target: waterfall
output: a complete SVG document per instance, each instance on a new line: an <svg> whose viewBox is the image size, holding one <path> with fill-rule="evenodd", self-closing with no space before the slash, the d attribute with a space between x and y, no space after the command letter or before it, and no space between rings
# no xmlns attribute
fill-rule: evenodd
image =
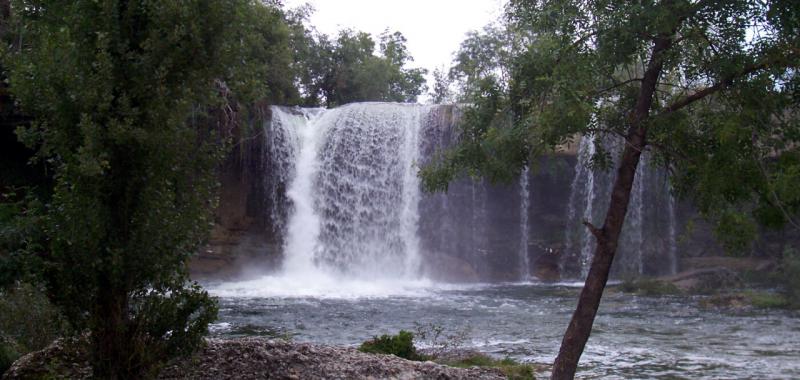
<svg viewBox="0 0 800 380"><path fill-rule="evenodd" d="M290 212L291 204L286 196L286 186L295 176L296 153L300 150L298 136L296 131L306 123L308 118L322 110L312 109L291 113L282 111L278 108L273 108L273 119L265 120L263 124L264 148L262 160L262 170L270 175L262 177L265 198L273 235L280 237L285 236L287 220Z"/></svg>
<svg viewBox="0 0 800 380"><path fill-rule="evenodd" d="M613 271L614 275L642 275L675 273L677 263L675 243L675 203L668 191L668 181L658 181L664 172L650 166L650 152L644 152L637 169L625 222L620 238ZM596 245L594 238L581 221L586 220L596 225L601 222L607 208L614 181L620 153L624 145L621 139L608 137L600 138L589 135L581 139L571 188L566 220L568 224L565 235L565 251L561 262L562 272L578 274L582 278L586 277ZM598 151L598 144L611 155L613 166L610 170L603 171L590 168L591 157Z"/></svg>
<svg viewBox="0 0 800 380"><path fill-rule="evenodd" d="M295 175L288 188L287 194L295 209L289 218L284 269L288 272L314 269L362 278L375 277L407 277L419 273L419 243L416 231L420 190L415 165L419 155L418 137L422 107L393 104L355 104L323 112L308 119L306 123L294 124L299 142Z"/></svg>
<svg viewBox="0 0 800 380"><path fill-rule="evenodd" d="M530 279L530 269L529 254L528 250L530 230L528 221L529 203L530 194L529 193L529 168L526 166L520 175L520 245L519 252L520 258L519 262L520 268L520 279L523 281Z"/></svg>
<svg viewBox="0 0 800 380"><path fill-rule="evenodd" d="M595 153L595 146L594 137L590 135L581 138L577 154L578 158L575 168L575 174L572 181L568 206L568 214L566 220L568 224L565 239L565 255L561 271L568 273L577 270L583 279L587 274L594 248L594 240L583 225L583 221L595 222L593 217L594 207L596 197L595 190L595 173L588 164ZM577 262L577 268L574 267Z"/></svg>
<svg viewBox="0 0 800 380"><path fill-rule="evenodd" d="M626 257L627 261L620 263L626 267L622 270L627 273L643 274L643 257L642 253L644 249L644 222L645 190L647 181L646 158L644 156L637 167L629 205L624 228L624 238L622 246L635 253Z"/></svg>
<svg viewBox="0 0 800 380"><path fill-rule="evenodd" d="M677 241L677 236L676 227L677 221L675 201L674 195L669 191L668 198L668 205L669 211L668 228L669 236L668 245L670 274L676 274L678 270Z"/></svg>
<svg viewBox="0 0 800 380"><path fill-rule="evenodd" d="M447 193L422 193L417 170L457 143L462 129L457 126L462 112L458 106L444 105L431 106L383 103L355 103L332 109L271 108L271 119L264 124L261 201L247 200L247 204L263 205L264 226L270 243L263 249L270 265L249 271L262 278L245 289L271 289L282 295L329 295L332 290L362 294L379 294L430 280L452 282L497 282L529 280L533 269L548 279L586 276L596 243L581 221L600 223L608 204L614 172L593 171L588 162L601 150L616 153L621 149L621 141L589 135L580 140L577 164L569 154L546 158L556 166L534 174L526 167L514 184L497 184L475 178L459 178L450 183ZM655 179L664 177L647 165L646 153L639 168L613 274L645 273L658 275L675 268L675 205ZM574 165L574 178L556 173L571 173Z"/></svg>

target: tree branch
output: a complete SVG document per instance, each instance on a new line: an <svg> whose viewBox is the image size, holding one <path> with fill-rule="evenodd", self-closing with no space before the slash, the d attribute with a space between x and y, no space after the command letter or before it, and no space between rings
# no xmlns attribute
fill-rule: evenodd
<svg viewBox="0 0 800 380"><path fill-rule="evenodd" d="M713 85L697 91L690 95L684 97L669 105L661 112L657 116L665 115L678 110L693 103L730 86L736 78L742 77L759 70L766 69L769 65L770 61L763 61L759 63L745 66L743 69L736 73L730 74L725 77L720 81Z"/></svg>
<svg viewBox="0 0 800 380"><path fill-rule="evenodd" d="M592 224L592 223L585 219L584 219L582 223L583 225L587 227L594 237L598 240L600 240L604 238L604 234L602 229L598 228Z"/></svg>
<svg viewBox="0 0 800 380"><path fill-rule="evenodd" d="M616 83L611 86L597 91L596 94L601 94L615 89L631 83L633 82L642 81L642 78L632 78L630 79Z"/></svg>

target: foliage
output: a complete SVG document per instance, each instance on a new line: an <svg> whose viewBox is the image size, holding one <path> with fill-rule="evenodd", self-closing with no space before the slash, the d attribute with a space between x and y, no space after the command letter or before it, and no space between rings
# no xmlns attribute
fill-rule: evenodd
<svg viewBox="0 0 800 380"><path fill-rule="evenodd" d="M293 32L291 39L295 55L294 62L295 74L304 98L302 104L310 106L324 105L330 107L361 101L413 102L426 90L424 76L427 70L407 67L413 60L406 47L407 40L401 33L385 31L376 41L370 34L348 29L342 30L335 38L317 32L312 28L303 26L313 10L307 7L288 13L289 24Z"/></svg>
<svg viewBox="0 0 800 380"><path fill-rule="evenodd" d="M42 271L43 263L39 254L44 248L43 243L46 239L44 232L44 205L40 198L44 196L25 188L10 189L10 190L0 196L0 289L12 289L19 281L38 282Z"/></svg>
<svg viewBox="0 0 800 380"><path fill-rule="evenodd" d="M481 176L496 181L511 180L536 156L557 150L577 134L603 136L626 136L655 38L666 36L671 42L658 63L663 66L647 122L647 147L652 153L652 162L668 167L676 194L693 200L705 217L717 221L716 234L731 252L746 250L756 233L755 222L769 227L800 226L795 219L800 209L797 186L800 138L797 87L799 4L786 1L691 2L683 1L635 4L600 1L545 0L541 1L510 1L503 21L466 37L449 75L460 83L462 101L468 105L462 126L461 143L420 172L427 190L443 190L456 176ZM609 165L591 165L603 169Z"/></svg>
<svg viewBox="0 0 800 380"><path fill-rule="evenodd" d="M10 87L25 113L36 118L30 126L17 128L18 137L37 152L36 159L46 164L54 176L53 198L42 204L12 202L3 206L17 217L31 217L4 226L4 234L30 236L8 252L41 260L42 277L49 295L76 330L91 329L94 374L101 378L136 378L150 375L168 358L194 350L216 314L216 304L199 286L187 284L185 262L205 239L211 222L217 184L213 171L222 156L235 119L234 109L245 115L242 108L229 105L234 94L242 103L277 94L278 88L264 88L274 53L270 43L274 25L280 24L280 13L255 0L196 0L183 2L19 0L12 4L20 23L22 45L13 46L13 55L3 59L8 63Z"/></svg>
<svg viewBox="0 0 800 380"><path fill-rule="evenodd" d="M701 300L700 306L708 308L730 308L739 309L752 307L766 309L783 309L793 307L790 301L783 294L766 291L758 291L748 290L748 291L732 293L715 294Z"/></svg>
<svg viewBox="0 0 800 380"><path fill-rule="evenodd" d="M445 328L439 324L431 323L426 324L414 322L414 336L418 341L422 341L428 347L425 354L434 359L450 352L456 351L463 347L470 335L471 331L470 326L452 333L445 333Z"/></svg>
<svg viewBox="0 0 800 380"><path fill-rule="evenodd" d="M51 304L43 292L30 284L20 283L5 288L0 291L0 373L4 372L17 358L29 352L36 351L44 348L53 341L67 332L68 328L66 321L55 306Z"/></svg>
<svg viewBox="0 0 800 380"><path fill-rule="evenodd" d="M788 301L792 306L800 308L800 255L794 250L786 250L784 254L781 267L781 273L783 277L786 297Z"/></svg>
<svg viewBox="0 0 800 380"><path fill-rule="evenodd" d="M396 335L389 335L385 334L362 343L359 348L359 351L367 353L384 354L393 355L410 360L421 361L427 360L427 358L417 353L416 349L413 342L414 336L411 332L402 330Z"/></svg>
<svg viewBox="0 0 800 380"><path fill-rule="evenodd" d="M530 365L520 363L512 359L507 357L503 359L496 359L484 354L478 353L474 353L470 355L453 361L446 361L442 363L450 366L462 368L480 367L497 368L501 370L510 380L531 380L535 379L534 372L534 368Z"/></svg>
<svg viewBox="0 0 800 380"><path fill-rule="evenodd" d="M786 308L790 306L790 302L784 295L772 292L761 292L750 291L743 293L753 307L760 308Z"/></svg>
<svg viewBox="0 0 800 380"><path fill-rule="evenodd" d="M429 95L431 103L437 104L453 103L453 94L451 88L451 84L452 80L440 69L435 69L433 73L434 84Z"/></svg>
<svg viewBox="0 0 800 380"><path fill-rule="evenodd" d="M40 350L68 331L67 323L56 307L52 304L41 290L30 284L21 283L0 292L0 335L15 342L21 353Z"/></svg>
<svg viewBox="0 0 800 380"><path fill-rule="evenodd" d="M22 356L22 353L20 353L15 343L11 340L0 336L0 376L9 369L18 358Z"/></svg>
<svg viewBox="0 0 800 380"><path fill-rule="evenodd" d="M481 176L494 182L512 180L539 155L556 151L579 135L601 139L614 138L624 141L608 208L601 227L586 223L598 243L586 283L553 366L553 379L573 378L591 330L621 234L641 154L648 150L652 162L667 167L675 194L692 200L705 217L719 222L716 230L728 250L746 250L758 223L771 227L790 225L799 229L800 198L796 194L796 160L800 147L797 86L800 57L800 3L784 0L619 2L602 0L509 0L502 37L512 49L496 48L492 39L470 41L462 50L483 65L470 65L465 72L476 73L466 85L466 108L459 143L420 171L426 190L446 190L448 183L460 176ZM508 68L508 76L481 67Z"/></svg>

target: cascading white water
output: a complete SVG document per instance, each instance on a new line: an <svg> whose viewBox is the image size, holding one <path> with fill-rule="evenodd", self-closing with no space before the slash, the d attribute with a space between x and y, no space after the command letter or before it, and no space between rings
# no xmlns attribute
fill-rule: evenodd
<svg viewBox="0 0 800 380"><path fill-rule="evenodd" d="M414 166L419 156L418 137L422 107L391 104L373 104L369 105L351 105L332 110L316 124L323 131L325 143L317 150L319 173L308 173L316 180L315 193L310 195L316 203L316 212L319 216L320 233L315 254L315 265L361 277L403 277L418 274L418 239L416 234L420 189ZM289 238L304 236L301 230L289 230ZM289 245L285 253L292 257L297 253Z"/></svg>
<svg viewBox="0 0 800 380"><path fill-rule="evenodd" d="M645 189L647 181L646 175L647 171L645 167L646 163L644 157L637 167L628 214L626 217L626 224L627 230L625 230L627 238L625 243L629 249L635 250L638 254L633 255L628 258L628 263L623 263L627 268L623 269L629 273L643 274L643 268L644 232L643 230L644 224Z"/></svg>
<svg viewBox="0 0 800 380"><path fill-rule="evenodd" d="M567 228L565 237L566 247L565 251L568 255L576 251L578 255L570 255L569 261L576 257L578 261L578 269L582 278L587 275L590 262L593 254L594 242L590 235L586 233L585 228L582 224L583 221L593 222L593 210L596 197L595 190L595 174L588 164L595 152L594 136L589 135L581 138L578 151L578 158L575 168L575 174L572 181L568 208L567 222L571 228ZM569 272L568 268L562 268L562 272ZM572 263L562 263L563 266L572 265ZM574 226L579 226L577 230Z"/></svg>
<svg viewBox="0 0 800 380"><path fill-rule="evenodd" d="M284 236L286 231L286 222L288 218L290 204L286 198L284 186L294 178L295 174L296 156L300 149L297 130L307 123L307 119L320 112L322 109L311 109L296 113L282 112L273 112L273 119L265 121L262 129L264 137L264 156L262 160L262 170L272 175L263 177L263 185L272 228L272 233L278 236Z"/></svg>
<svg viewBox="0 0 800 380"><path fill-rule="evenodd" d="M270 294L294 296L379 295L389 291L398 292L425 282L420 277L419 239L417 233L419 214L420 186L416 171L420 153L419 140L421 117L430 107L415 105L371 103L353 104L330 110L272 107L273 116L268 136L271 149L268 158L271 163L268 189L276 194L279 187L285 187L285 200L288 205L283 250L284 261L281 271L252 281L228 284L237 287L236 294ZM280 213L273 211L273 223L279 223ZM270 194L276 200L281 196Z"/></svg>
<svg viewBox="0 0 800 380"><path fill-rule="evenodd" d="M676 227L677 221L676 208L674 195L670 192L668 195L669 221L668 219L669 245L669 262L671 275L672 274L678 273L677 237Z"/></svg>
<svg viewBox="0 0 800 380"><path fill-rule="evenodd" d="M287 134L294 134L298 142L294 165L295 170L288 179L287 197L290 201L292 206L292 212L289 216L285 249L294 254L285 256L283 266L285 272L296 274L309 272L319 245L320 226L321 222L315 205L314 194L316 189L315 178L319 168L317 151L322 144L322 139L325 132L323 119L328 115L324 111L314 114L309 114L302 110L302 115L304 122L281 124ZM288 118L283 110L276 108L272 108L274 121Z"/></svg>
<svg viewBox="0 0 800 380"><path fill-rule="evenodd" d="M644 152L636 173L625 223L620 239L615 266L620 274L646 274L645 262L655 257L655 261L663 261L667 268L657 268L649 271L655 274L674 273L677 267L675 229L674 201L670 195L665 200L660 194L669 193L660 188L668 186L666 182L657 181L656 169L649 167L649 154ZM615 155L622 150L622 142L618 139L599 139L590 135L582 138L580 143L574 177L572 183L567 219L569 224L565 238L564 271L577 270L582 278L586 277L596 244L589 231L581 223L584 219L598 225L602 216L599 212L606 210L616 170L609 170L605 172L592 170L589 166L591 158L597 151L597 144L603 144L602 147L612 155L615 169L618 159ZM579 265L574 265L570 260L577 260ZM664 241L665 245L650 242ZM658 211L663 207L667 208L666 212ZM646 254L653 256L645 261ZM666 218L666 227L662 224Z"/></svg>
<svg viewBox="0 0 800 380"><path fill-rule="evenodd" d="M530 279L530 269L529 254L528 250L529 242L530 229L528 221L529 203L530 198L529 185L529 168L526 166L520 175L520 246L519 250L520 260L520 279L523 281Z"/></svg>

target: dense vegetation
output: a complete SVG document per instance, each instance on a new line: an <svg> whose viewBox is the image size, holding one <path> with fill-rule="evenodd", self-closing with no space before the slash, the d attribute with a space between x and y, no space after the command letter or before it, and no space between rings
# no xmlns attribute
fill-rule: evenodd
<svg viewBox="0 0 800 380"><path fill-rule="evenodd" d="M622 152L608 152L599 143L591 164L604 169L616 162L616 178L605 220L584 222L598 241L589 275L554 365L553 379L572 378L592 327L626 215L635 174L643 152L648 151L656 164L668 168L674 193L692 200L704 216L716 222L716 233L730 250L743 250L757 233L757 226L797 229L800 200L797 184L800 179L800 125L798 121L798 63L800 59L800 4L794 1L658 1L633 2L565 0L511 1L500 25L472 35L463 44L449 78L462 89L464 102L471 105L466 113L461 144L423 171L424 183L430 189L445 189L451 180L465 174L501 181L516 177L537 156L560 149L580 135L600 141L609 138L625 139Z"/></svg>
<svg viewBox="0 0 800 380"><path fill-rule="evenodd" d="M286 11L279 2L248 0L202 0L163 2L130 0L86 1L21 0L0 2L0 60L3 146L0 215L0 306L4 312L0 325L0 353L3 369L20 354L40 348L58 335L88 333L93 372L97 378L150 378L172 357L193 352L216 316L216 302L187 276L186 262L206 241L217 199L216 168L236 138L246 134L247 122L267 104L339 105L362 100L413 101L424 91L423 70L405 68L411 60L401 34L387 32L379 38L379 56L372 35L345 30L334 41L305 25L309 10ZM30 302L30 310L18 309L22 298ZM41 322L39 330L31 330L25 322Z"/></svg>

